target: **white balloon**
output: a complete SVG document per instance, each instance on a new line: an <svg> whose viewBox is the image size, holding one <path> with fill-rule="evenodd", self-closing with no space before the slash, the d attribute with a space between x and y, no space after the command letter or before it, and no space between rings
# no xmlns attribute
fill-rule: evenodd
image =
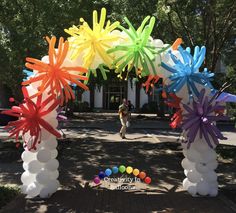
<svg viewBox="0 0 236 213"><path fill-rule="evenodd" d="M196 170L200 173L205 173L209 171L209 169L206 165L206 164L201 163L197 163L196 166Z"/></svg>
<svg viewBox="0 0 236 213"><path fill-rule="evenodd" d="M20 187L21 193L26 194L26 190L28 186L26 185L21 185Z"/></svg>
<svg viewBox="0 0 236 213"><path fill-rule="evenodd" d="M59 177L59 173L58 170L54 170L56 171L50 172L50 177L53 181L53 179L57 179Z"/></svg>
<svg viewBox="0 0 236 213"><path fill-rule="evenodd" d="M192 184L194 185L190 185L187 190L192 196L196 195L197 191L197 189L196 185Z"/></svg>
<svg viewBox="0 0 236 213"><path fill-rule="evenodd" d="M195 150L192 148L191 148L187 150L187 157L190 161L195 162L200 162L201 161L201 157L200 153Z"/></svg>
<svg viewBox="0 0 236 213"><path fill-rule="evenodd" d="M209 195L212 197L214 197L218 195L218 189L216 188L211 188L209 192Z"/></svg>
<svg viewBox="0 0 236 213"><path fill-rule="evenodd" d="M184 173L186 177L187 175L189 171L189 170L184 169Z"/></svg>
<svg viewBox="0 0 236 213"><path fill-rule="evenodd" d="M50 172L47 170L42 170L44 171L40 171L36 176L36 180L39 181L37 182L43 185L47 185L50 181Z"/></svg>
<svg viewBox="0 0 236 213"><path fill-rule="evenodd" d="M208 182L216 182L217 180L217 175L215 171L210 171L206 173L205 173L203 177L205 181L206 180Z"/></svg>
<svg viewBox="0 0 236 213"><path fill-rule="evenodd" d="M54 110L48 114L47 115L42 118L47 122L55 129L58 127L57 113L56 110ZM56 137L53 135L45 129L43 128L42 127L41 136L42 140L48 140L51 136Z"/></svg>
<svg viewBox="0 0 236 213"><path fill-rule="evenodd" d="M44 117L43 117L45 121L47 121L55 130L58 126L58 121L56 117L57 117L57 113L55 114L51 114L49 117L48 115ZM42 136L43 138L43 134L47 134L47 133L52 134L48 132L47 130L43 129L41 129L47 132L43 133L45 132L42 131Z"/></svg>
<svg viewBox="0 0 236 213"><path fill-rule="evenodd" d="M32 152L26 150L22 153L21 157L24 162L29 162L36 159L36 154Z"/></svg>
<svg viewBox="0 0 236 213"><path fill-rule="evenodd" d="M214 182L209 182L211 188L217 188L218 190L218 181L212 181Z"/></svg>
<svg viewBox="0 0 236 213"><path fill-rule="evenodd" d="M189 95L187 94L189 94L187 85L186 84L177 92L176 93L177 96L182 98L182 103L188 103L189 101Z"/></svg>
<svg viewBox="0 0 236 213"><path fill-rule="evenodd" d="M39 196L40 194L40 198L48 198L54 193L52 192L51 191L47 186L45 188L44 186L41 190Z"/></svg>
<svg viewBox="0 0 236 213"><path fill-rule="evenodd" d="M31 173L38 173L41 169L43 166L43 164L36 160L32 160L34 161L29 162L28 167L28 171Z"/></svg>
<svg viewBox="0 0 236 213"><path fill-rule="evenodd" d="M47 149L48 149L52 150L56 148L58 144L57 140L55 136L51 136L51 137L44 141L44 145L43 146Z"/></svg>
<svg viewBox="0 0 236 213"><path fill-rule="evenodd" d="M26 189L26 191L27 197L31 197L31 198L35 197L39 194L42 187L42 185L38 184L40 183L35 182L33 183L32 183L29 185L28 186Z"/></svg>
<svg viewBox="0 0 236 213"><path fill-rule="evenodd" d="M58 114L55 108L54 110L49 113L43 117L44 119L48 121L48 120L53 119L55 119L56 118Z"/></svg>
<svg viewBox="0 0 236 213"><path fill-rule="evenodd" d="M24 185L28 185L34 182L35 180L35 175L30 173L27 171L25 171L21 176L21 181L23 184Z"/></svg>
<svg viewBox="0 0 236 213"><path fill-rule="evenodd" d="M32 147L35 142L34 139L35 141L35 136L31 136L29 132L28 130L28 132L24 134L24 141L28 142L27 143L26 148L24 149L29 150L30 150L31 153L35 153L39 150L42 145L40 142L39 138L36 145L36 149L32 149Z"/></svg>
<svg viewBox="0 0 236 213"><path fill-rule="evenodd" d="M37 160L40 162L44 163L48 162L51 158L51 151L46 149L42 149L38 151L37 156Z"/></svg>
<svg viewBox="0 0 236 213"><path fill-rule="evenodd" d="M43 56L41 60L43 62L49 64L49 56L47 55L45 56Z"/></svg>
<svg viewBox="0 0 236 213"><path fill-rule="evenodd" d="M26 172L28 169L28 163L24 162L23 163L23 168Z"/></svg>
<svg viewBox="0 0 236 213"><path fill-rule="evenodd" d="M195 164L187 159L188 158L184 158L181 163L182 167L185 169L190 170L190 169L194 168Z"/></svg>
<svg viewBox="0 0 236 213"><path fill-rule="evenodd" d="M27 91L30 97L31 96L32 96L36 94L37 93L37 89L36 89L33 87L32 87L31 83L30 85L26 86Z"/></svg>
<svg viewBox="0 0 236 213"><path fill-rule="evenodd" d="M38 81L34 82L30 84L33 88L35 91L38 91L39 86L40 88L41 82L42 81ZM35 73L34 77L38 76L38 73L37 75L35 71L33 72ZM36 92L33 94L38 93Z"/></svg>
<svg viewBox="0 0 236 213"><path fill-rule="evenodd" d="M49 139L52 134L45 129L43 127L41 130L41 139L44 141Z"/></svg>
<svg viewBox="0 0 236 213"><path fill-rule="evenodd" d="M217 168L218 164L219 163L215 160L208 162L206 165L209 170L215 170Z"/></svg>
<svg viewBox="0 0 236 213"><path fill-rule="evenodd" d="M207 152L210 148L206 142L205 140L199 138L197 139L196 137L195 143L194 141L193 145L197 151L201 152L199 153Z"/></svg>
<svg viewBox="0 0 236 213"><path fill-rule="evenodd" d="M43 198L48 198L55 192L56 192L59 186L59 182L56 180L51 180L48 184L41 189L40 193L40 197Z"/></svg>
<svg viewBox="0 0 236 213"><path fill-rule="evenodd" d="M90 66L91 69L95 69L98 68L99 65L103 63L103 59L97 54L96 54L94 59L91 65Z"/></svg>
<svg viewBox="0 0 236 213"><path fill-rule="evenodd" d="M162 48L164 44L162 40L158 39L154 39L153 42L154 46L158 48Z"/></svg>
<svg viewBox="0 0 236 213"><path fill-rule="evenodd" d="M185 156L186 158L187 154L188 146L187 148L188 144L187 143L183 143L182 141L181 146L183 149L183 153ZM180 138L185 140L187 138L185 136L181 136L184 138Z"/></svg>
<svg viewBox="0 0 236 213"><path fill-rule="evenodd" d="M51 149L51 159L53 159L57 157L58 153L57 149L53 149L52 151Z"/></svg>
<svg viewBox="0 0 236 213"><path fill-rule="evenodd" d="M206 163L216 160L217 156L216 152L214 151L216 150L210 149L209 148L208 152L201 153L202 162Z"/></svg>
<svg viewBox="0 0 236 213"><path fill-rule="evenodd" d="M197 191L200 195L204 196L208 194L209 192L209 184L205 181L199 181L201 182L197 183Z"/></svg>
<svg viewBox="0 0 236 213"><path fill-rule="evenodd" d="M199 174L196 170L192 170L188 172L187 177L188 178L190 182L195 183L197 183L201 181L201 177L202 177L200 173Z"/></svg>
<svg viewBox="0 0 236 213"><path fill-rule="evenodd" d="M183 154L186 159L187 157L187 150L185 149L183 149ZM182 142L181 146L183 144Z"/></svg>
<svg viewBox="0 0 236 213"><path fill-rule="evenodd" d="M51 171L56 171L54 170L58 169L59 164L58 160L54 159L52 159L47 163L45 164L45 168L46 168Z"/></svg>
<svg viewBox="0 0 236 213"><path fill-rule="evenodd" d="M58 180L51 180L48 185L48 187L49 187L51 191L53 191L54 194L55 190L56 192L59 187L59 185L60 185Z"/></svg>
<svg viewBox="0 0 236 213"><path fill-rule="evenodd" d="M183 181L183 189L187 190L190 185L191 185L191 182L187 179L189 178L185 178Z"/></svg>

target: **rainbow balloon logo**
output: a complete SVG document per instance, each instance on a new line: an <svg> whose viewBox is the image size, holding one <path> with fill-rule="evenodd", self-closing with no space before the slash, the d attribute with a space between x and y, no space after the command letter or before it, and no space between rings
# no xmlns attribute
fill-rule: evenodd
<svg viewBox="0 0 236 213"><path fill-rule="evenodd" d="M120 165L119 167L115 166L111 168L113 169L107 168L104 173L103 171L99 172L99 174L95 176L93 181L94 181L95 184L99 184L105 177L109 177L113 174L117 174L119 173L123 174L127 173L129 175L133 174L134 176L139 178L147 184L150 184L152 180L151 179L144 171L140 171L139 169L136 168L134 170L133 167L129 166L125 167L124 165Z"/></svg>

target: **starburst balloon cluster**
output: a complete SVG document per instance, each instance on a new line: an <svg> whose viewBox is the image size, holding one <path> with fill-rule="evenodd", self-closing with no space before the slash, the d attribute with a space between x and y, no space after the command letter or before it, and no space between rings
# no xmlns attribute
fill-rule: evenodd
<svg viewBox="0 0 236 213"><path fill-rule="evenodd" d="M186 47L185 51L179 44L178 48L178 52L180 55L180 57L176 57L176 55L169 49L169 55L172 61L173 65L168 64L164 62L161 63L162 67L171 73L168 78L171 83L166 87L167 92L171 93L176 93L180 91L183 87L187 87L187 90L190 97L194 95L198 96L199 92L197 84L201 85L205 87L213 88L209 80L215 75L209 72L206 67L203 72L199 72L199 69L203 62L205 57L206 49L204 46L200 49L197 45L195 48L193 57L190 53L191 49Z"/></svg>
<svg viewBox="0 0 236 213"><path fill-rule="evenodd" d="M59 132L52 127L45 119L54 109L58 107L58 100L55 101L55 97L51 95L51 96L47 97L43 102L42 98L42 94L38 95L36 101L31 100L27 90L24 86L23 88L24 101L18 106L13 106L11 110L4 111L3 113L18 118L18 120L9 122L5 129L9 129L10 137L15 137L18 142L20 134L24 137L28 132L31 139L27 141L24 139L24 145L30 150L36 150L37 144L41 142L41 132L43 128L50 133L57 137L61 136Z"/></svg>
<svg viewBox="0 0 236 213"><path fill-rule="evenodd" d="M26 62L26 67L36 71L36 75L23 82L22 85L26 85L31 84L35 82L39 82L38 93L37 93L30 98L32 98L45 92L47 92L50 94L56 94L57 97L60 98L62 104L65 100L67 103L69 99L75 99L75 96L71 88L70 83L76 84L78 86L86 90L89 88L83 84L80 80L87 80L87 77L83 75L88 70L80 66L72 67L63 66L63 63L67 55L69 46L68 40L64 42L64 40L62 37L59 39L58 50L55 49L56 37L52 37L50 40L47 36L47 40L49 44L48 58L48 62L44 62L40 60L32 58L26 58L27 64Z"/></svg>
<svg viewBox="0 0 236 213"><path fill-rule="evenodd" d="M118 27L124 32L126 37L126 41L108 50L108 53L116 53L117 56L113 63L115 66L115 72L120 74L125 71L126 67L128 71L128 74L134 66L136 69L136 74L140 76L146 76L150 74L156 74L156 69L154 64L155 56L159 54L165 50L165 48L159 48L161 49L156 48L152 42L151 34L155 23L155 18L153 17L147 16L143 21L139 28L136 30L127 18L124 19L127 24L128 24L129 28L127 29L121 26Z"/></svg>
<svg viewBox="0 0 236 213"><path fill-rule="evenodd" d="M196 137L199 132L201 140L203 136L209 147L213 148L213 146L212 142L216 145L220 144L219 143L219 139L224 140L222 139L226 139L222 134L218 128L216 126L215 122L221 120L227 120L228 118L222 114L216 114L216 112L220 110L220 111L225 109L225 107L219 103L215 103L214 98L215 97L213 97L209 99L209 97L205 95L205 89L202 89L199 95L196 99L193 100L191 105L188 105L184 104L183 107L186 111L183 116L184 117L182 127L187 133L187 142L189 147L193 141L194 143Z"/></svg>
<svg viewBox="0 0 236 213"><path fill-rule="evenodd" d="M113 61L113 57L107 53L107 50L112 47L113 43L117 41L121 37L114 30L119 26L119 22L117 21L112 24L108 20L105 26L106 16L106 9L102 7L100 19L98 22L98 15L96 9L93 13L93 25L92 29L87 22L82 18L80 19L82 24L78 28L76 25L64 30L72 37L67 38L70 44L71 55L71 59L74 60L80 57L82 60L82 66L88 68L96 69L100 65L98 64L104 63L110 67Z"/></svg>

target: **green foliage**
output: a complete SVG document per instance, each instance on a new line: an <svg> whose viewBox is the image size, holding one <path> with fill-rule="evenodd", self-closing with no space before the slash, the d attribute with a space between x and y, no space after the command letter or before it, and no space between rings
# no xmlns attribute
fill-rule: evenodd
<svg viewBox="0 0 236 213"><path fill-rule="evenodd" d="M15 197L20 193L18 188L9 187L5 186L0 186L0 209L8 203Z"/></svg>
<svg viewBox="0 0 236 213"><path fill-rule="evenodd" d="M157 102L149 102L151 103L146 103L142 106L141 111L143 113L157 113L159 109L158 108Z"/></svg>
<svg viewBox="0 0 236 213"><path fill-rule="evenodd" d="M123 20L126 15L134 27L138 27L143 19L148 15L154 16L158 20L155 25L152 36L161 39L166 43L172 44L177 37L182 37L186 46L203 45L207 46L207 56L204 65L214 72L218 59L223 58L234 70L228 75L232 76L232 72L235 73L235 60L234 56L235 50L235 9L236 5L235 1L229 0L206 0L202 1L188 0L150 0L146 1L132 0L93 0L89 1L83 0L66 0L47 0L43 1L39 0L2 0L0 3L0 73L0 88L4 85L11 89L12 94L17 97L21 93L20 88L20 83L23 78L22 70L24 66L26 56L40 58L47 54L47 44L44 38L46 35L51 36L51 35L67 37L64 30L74 24L78 25L80 17L83 17L90 25L92 21L92 11L95 9L99 10L103 7L107 7L108 19L120 21L123 26L127 27Z"/></svg>
<svg viewBox="0 0 236 213"><path fill-rule="evenodd" d="M19 88L23 78L23 71L26 56L40 58L47 54L47 44L44 38L46 35L50 36L54 35L58 37L61 36L67 37L66 36L63 30L73 24L78 25L80 16L90 20L93 8L92 1L90 2L82 0L78 1L50 0L43 1L37 0L32 1L28 0L2 0L0 3L0 64L1 62L0 71L0 83L6 85L11 89L14 96L18 96L21 92Z"/></svg>
<svg viewBox="0 0 236 213"><path fill-rule="evenodd" d="M75 105L73 106L74 112L87 112L91 111L90 106L89 108L89 103L85 101L83 102L79 101L75 101L73 104Z"/></svg>

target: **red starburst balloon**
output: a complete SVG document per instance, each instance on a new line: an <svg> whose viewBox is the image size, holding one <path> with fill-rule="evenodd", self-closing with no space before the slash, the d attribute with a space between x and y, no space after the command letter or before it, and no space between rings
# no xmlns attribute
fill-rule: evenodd
<svg viewBox="0 0 236 213"><path fill-rule="evenodd" d="M20 135L24 136L28 132L32 140L32 144L26 144L29 142L25 140L25 147L27 146L29 150L36 150L36 146L41 140L41 130L44 129L52 134L57 137L61 136L59 132L55 129L45 120L45 116L54 110L59 105L59 101L55 99L55 97L51 95L42 102L42 94L38 96L35 102L30 99L26 88L24 86L22 90L23 91L24 99L23 103L19 104L19 106L13 106L11 110L6 110L1 113L20 118L16 121L12 121L4 128L9 129L10 137L15 137L17 142ZM51 103L50 107L48 105Z"/></svg>
<svg viewBox="0 0 236 213"><path fill-rule="evenodd" d="M170 94L169 94L171 98L171 100L168 100L165 102L168 106L173 108L177 110L176 111L173 116L172 116L170 125L173 129L177 128L180 124L182 120L182 111L180 107L180 103L182 99L176 96L176 95L172 93Z"/></svg>

